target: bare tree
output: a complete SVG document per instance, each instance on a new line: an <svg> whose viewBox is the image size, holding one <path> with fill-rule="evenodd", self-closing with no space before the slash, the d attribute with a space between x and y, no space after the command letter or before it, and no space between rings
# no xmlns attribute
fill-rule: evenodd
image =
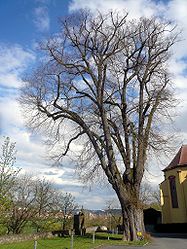
<svg viewBox="0 0 187 249"><path fill-rule="evenodd" d="M108 227L111 232L112 229L116 229L120 224L121 226L121 216L119 211L120 209L119 203L117 203L115 199L110 199L112 200L108 200L106 204L107 204L107 209L105 210L107 213L108 223Z"/></svg>
<svg viewBox="0 0 187 249"><path fill-rule="evenodd" d="M160 191L159 187L155 189L154 189L152 193L151 204L151 206L158 210L161 210L161 204L160 195Z"/></svg>
<svg viewBox="0 0 187 249"><path fill-rule="evenodd" d="M34 203L33 215L29 219L33 224L36 228L37 233L38 232L43 229L46 223L46 220L52 219L55 223L54 215L54 211L58 205L59 201L59 195L57 190L53 187L52 183L51 183L45 179L38 179L34 181L34 188L33 190L36 194L35 198Z"/></svg>
<svg viewBox="0 0 187 249"><path fill-rule="evenodd" d="M149 183L145 182L144 181L141 185L140 190L140 199L142 203L142 205L144 208L150 205L151 201L152 203L153 188Z"/></svg>
<svg viewBox="0 0 187 249"><path fill-rule="evenodd" d="M159 210L161 209L160 202L160 191L157 185L157 188L149 183L145 182L144 181L141 185L140 190L140 200L142 203L142 207L145 208L152 207Z"/></svg>
<svg viewBox="0 0 187 249"><path fill-rule="evenodd" d="M55 192L50 183L45 180L34 179L29 175L23 175L25 176L18 177L14 188L11 192L11 200L12 204L9 213L9 218L6 223L8 229L8 233L11 232L16 234L20 233L28 221L35 221L36 218L41 220L44 217L46 217L46 214L54 204L53 201L55 197Z"/></svg>
<svg viewBox="0 0 187 249"><path fill-rule="evenodd" d="M14 164L16 160L16 152L15 143L12 143L9 137L5 137L2 147L0 155L0 205L1 219L0 219L3 224L6 220L6 215L11 206L10 190L11 190L15 183L15 180L20 170L20 169L14 167Z"/></svg>
<svg viewBox="0 0 187 249"><path fill-rule="evenodd" d="M46 131L53 141L53 145L58 145L57 155L59 160L69 152L73 143L81 145L82 151L78 161L81 165L83 176L87 179L94 176L101 168L115 191L121 204L124 228L124 239L131 240L137 239L137 231L144 232L142 205L139 199L141 181L144 174L147 155L154 150L160 150L167 144L168 139L162 131L160 121L166 120L170 115L169 109L174 106L174 102L170 85L171 81L168 71L168 62L170 55L170 49L177 40L177 35L170 23L164 23L154 18L150 19L142 18L136 21L129 21L126 14L122 16L118 13L109 13L105 15L99 13L96 17L83 11L74 16L67 17L66 20L61 20L61 32L41 45L46 57L42 64L32 75L28 76L22 89L22 96L20 101L27 115L30 127ZM58 142L66 149L60 149Z"/></svg>
<svg viewBox="0 0 187 249"><path fill-rule="evenodd" d="M68 222L72 221L73 216L75 211L78 207L78 206L75 201L75 199L70 192L65 194L60 194L58 198L59 199L58 206L57 204L58 210L62 211L61 212L61 217L59 217L59 221L61 222L62 226L62 230L66 230L67 228Z"/></svg>
<svg viewBox="0 0 187 249"><path fill-rule="evenodd" d="M14 164L16 160L16 149L15 147L16 143L13 143L11 142L9 137L5 137L2 147L0 158L0 193L1 195L5 195L13 185L16 178L20 170L21 169L18 169L14 168Z"/></svg>

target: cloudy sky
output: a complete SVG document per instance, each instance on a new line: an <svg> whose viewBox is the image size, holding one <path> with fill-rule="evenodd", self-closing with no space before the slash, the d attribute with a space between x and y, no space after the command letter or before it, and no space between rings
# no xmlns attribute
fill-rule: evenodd
<svg viewBox="0 0 187 249"><path fill-rule="evenodd" d="M42 38L47 37L58 31L58 18L81 8L89 8L93 12L98 9L102 12L113 9L116 10L126 10L129 14L129 18L138 18L142 16L150 17L153 15L159 15L166 19L176 22L179 30L182 30L182 41L174 47L174 55L170 63L170 69L174 76L173 80L176 91L177 97L181 100L178 109L178 115L175 119L177 131L181 137L181 143L187 143L187 27L186 23L187 17L187 0L13 0L0 0L0 139L2 142L4 136L8 136L17 143L17 160L16 165L20 167L26 172L33 172L38 175L53 181L58 188L66 192L70 192L75 196L78 203L86 208L105 208L106 202L114 197L114 193L108 185L100 187L93 185L91 191L78 181L74 172L74 165L69 159L65 159L62 168L57 168L51 167L51 163L45 157L46 149L39 137L26 130L19 106L16 100L19 95L19 88L22 84L22 78L26 72L32 69L39 59L37 52L36 45ZM153 169L153 175L148 176L148 180L155 184L160 182L163 178L161 169L164 165Z"/></svg>

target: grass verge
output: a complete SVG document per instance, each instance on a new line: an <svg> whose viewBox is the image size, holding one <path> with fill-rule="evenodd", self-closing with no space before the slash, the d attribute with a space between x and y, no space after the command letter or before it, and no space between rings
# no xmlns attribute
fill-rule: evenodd
<svg viewBox="0 0 187 249"><path fill-rule="evenodd" d="M144 245L147 241L125 242L121 240L123 236L119 235L109 235L109 240L108 238L108 234L102 233L97 233L95 237L95 241L93 241L93 239L92 235L88 235L84 237L76 236L74 236L73 243L73 249L91 249L96 248L102 245L102 246L107 245L140 245ZM61 238L55 237L57 238L47 239L41 239L37 240L37 249L70 249L71 247L71 238L69 237ZM0 249L34 249L34 241L23 241L25 242L13 243L12 243L0 245Z"/></svg>

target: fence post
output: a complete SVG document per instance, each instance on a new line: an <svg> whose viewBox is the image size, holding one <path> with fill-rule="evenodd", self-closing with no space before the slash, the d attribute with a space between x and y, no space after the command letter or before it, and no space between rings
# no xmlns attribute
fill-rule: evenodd
<svg viewBox="0 0 187 249"><path fill-rule="evenodd" d="M73 242L74 238L74 235L72 230L71 237L71 244L70 249L73 249L73 244L74 240Z"/></svg>
<svg viewBox="0 0 187 249"><path fill-rule="evenodd" d="M37 241L34 241L34 249L37 249Z"/></svg>
<svg viewBox="0 0 187 249"><path fill-rule="evenodd" d="M93 232L93 243L95 243L95 232Z"/></svg>

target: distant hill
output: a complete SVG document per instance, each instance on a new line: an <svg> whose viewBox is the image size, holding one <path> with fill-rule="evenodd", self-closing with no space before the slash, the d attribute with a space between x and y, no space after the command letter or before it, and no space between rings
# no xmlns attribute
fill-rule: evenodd
<svg viewBox="0 0 187 249"><path fill-rule="evenodd" d="M86 213L90 213L96 215L102 215L104 216L108 214L109 212L109 210L105 210L99 209L98 210L84 209L85 214ZM121 209L112 209L111 211L110 209L110 213L112 213L114 215L121 215ZM76 210L77 213L82 210Z"/></svg>

